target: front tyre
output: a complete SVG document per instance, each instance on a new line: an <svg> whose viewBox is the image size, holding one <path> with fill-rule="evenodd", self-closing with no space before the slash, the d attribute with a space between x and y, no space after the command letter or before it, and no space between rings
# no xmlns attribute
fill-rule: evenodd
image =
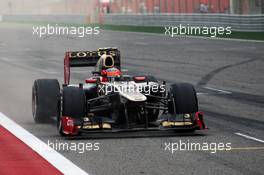
<svg viewBox="0 0 264 175"><path fill-rule="evenodd" d="M188 114L198 112L198 104L196 92L193 86L193 85L186 83L177 83L171 85L170 94L172 100L169 106L169 112L172 114Z"/></svg>
<svg viewBox="0 0 264 175"><path fill-rule="evenodd" d="M86 107L86 99L84 91L81 88L77 87L65 87L63 88L62 97L62 115L64 116L68 116L74 118L81 118L85 117Z"/></svg>
<svg viewBox="0 0 264 175"><path fill-rule="evenodd" d="M60 117L68 117L72 118L76 121L78 121L82 120L83 117L85 117L86 109L86 98L83 89L82 89L78 87L64 87L62 91L62 100L58 107L60 110L62 106L62 114L58 113L57 124L58 131L61 136L72 135L70 134L65 134L63 130L62 122L62 118ZM81 135L81 132L77 131L77 133L72 133L75 135Z"/></svg>

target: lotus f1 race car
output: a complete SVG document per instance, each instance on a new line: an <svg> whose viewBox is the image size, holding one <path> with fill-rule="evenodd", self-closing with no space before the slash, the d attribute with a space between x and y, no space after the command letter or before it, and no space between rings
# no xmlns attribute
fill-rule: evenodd
<svg viewBox="0 0 264 175"><path fill-rule="evenodd" d="M185 83L176 83L168 86L165 81L160 83L155 77L146 75L129 75L121 69L120 51L116 48L103 48L96 51L88 51L66 52L64 60L64 83L61 88L57 79L37 79L34 83L32 93L32 112L35 123L45 123L56 119L58 131L62 135L78 135L82 133L101 132L133 131L150 130L177 130L181 129L188 131L192 131L206 129L203 119L203 113L198 111L198 103L195 89L191 84ZM72 67L95 67L91 77L78 84L70 84L70 71Z"/></svg>

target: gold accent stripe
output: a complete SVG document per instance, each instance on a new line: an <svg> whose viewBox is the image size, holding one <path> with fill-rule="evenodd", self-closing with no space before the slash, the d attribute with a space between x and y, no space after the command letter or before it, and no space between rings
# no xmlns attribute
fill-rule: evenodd
<svg viewBox="0 0 264 175"><path fill-rule="evenodd" d="M82 129L99 129L100 128L99 125L87 125L82 127L84 128Z"/></svg>
<svg viewBox="0 0 264 175"><path fill-rule="evenodd" d="M191 122L172 122L164 121L163 123L162 121L162 126L166 127L175 126L180 126L193 125L193 123Z"/></svg>

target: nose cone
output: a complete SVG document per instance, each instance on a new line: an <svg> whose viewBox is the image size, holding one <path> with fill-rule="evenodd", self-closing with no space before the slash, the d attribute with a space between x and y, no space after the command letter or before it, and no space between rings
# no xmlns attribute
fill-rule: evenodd
<svg viewBox="0 0 264 175"><path fill-rule="evenodd" d="M147 100L147 97L144 95L138 92L120 92L120 95L131 101L138 102L142 102Z"/></svg>

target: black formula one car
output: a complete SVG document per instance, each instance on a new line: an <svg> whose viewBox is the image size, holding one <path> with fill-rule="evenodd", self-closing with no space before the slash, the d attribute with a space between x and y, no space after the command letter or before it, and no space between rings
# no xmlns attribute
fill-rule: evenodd
<svg viewBox="0 0 264 175"><path fill-rule="evenodd" d="M56 117L58 130L61 135L78 135L82 133L97 132L138 131L139 130L177 130L182 129L190 131L206 129L203 119L203 113L198 111L198 103L195 89L191 84L185 83L178 83L168 86L165 81L160 84L154 76L138 75L129 75L121 71L120 51L116 48L103 48L96 51L88 51L66 52L64 60L64 83L61 88L57 79L39 79L34 82L32 93L32 109L33 117L36 123L43 123L51 121L52 118ZM70 67L89 67L91 66L95 67L91 77L78 84L70 84Z"/></svg>

